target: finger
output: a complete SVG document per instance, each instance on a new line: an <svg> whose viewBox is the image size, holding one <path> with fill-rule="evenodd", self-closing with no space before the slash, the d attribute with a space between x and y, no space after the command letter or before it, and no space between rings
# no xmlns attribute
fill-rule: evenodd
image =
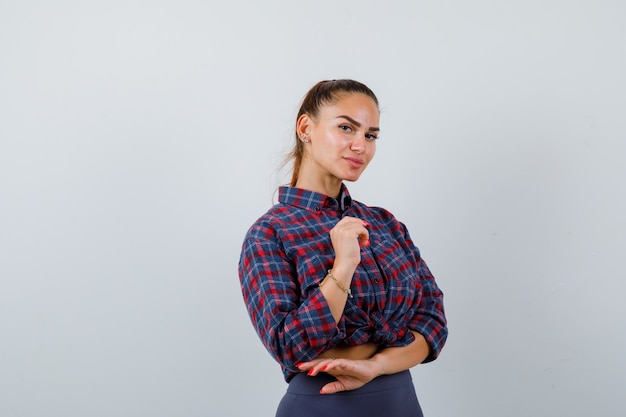
<svg viewBox="0 0 626 417"><path fill-rule="evenodd" d="M367 229L363 228L358 235L357 238L359 240L359 244L363 246L368 247L370 244L369 233Z"/></svg>
<svg viewBox="0 0 626 417"><path fill-rule="evenodd" d="M341 230L345 233L353 234L359 237L359 238L363 236L367 238L369 236L369 232L367 228L369 226L366 222L356 219L348 224L342 225Z"/></svg>
<svg viewBox="0 0 626 417"><path fill-rule="evenodd" d="M338 381L333 381L323 386L320 391L320 394L331 394L339 392L344 391L346 390L345 386L342 383Z"/></svg>
<svg viewBox="0 0 626 417"><path fill-rule="evenodd" d="M352 222L359 222L363 223L364 221L356 217L350 216L346 216L339 220L339 222L345 222L343 223Z"/></svg>
<svg viewBox="0 0 626 417"><path fill-rule="evenodd" d="M314 360L300 363L296 364L296 366L299 370L304 371L308 370L314 367L321 362L327 360L325 359L316 359Z"/></svg>
<svg viewBox="0 0 626 417"><path fill-rule="evenodd" d="M358 377L363 376L354 368L353 364L342 362L346 360L339 359L328 364L325 364L321 369L321 371L337 377L341 375L352 377Z"/></svg>
<svg viewBox="0 0 626 417"><path fill-rule="evenodd" d="M317 360L313 362L315 363L309 362L312 364L309 366L303 366L298 368L304 371L308 368L308 370L307 375L312 376L319 374L319 372L323 372L327 367L328 364L334 360L332 359L320 359L322 360Z"/></svg>
<svg viewBox="0 0 626 417"><path fill-rule="evenodd" d="M369 223L361 219L353 217L348 216L341 219L337 224L337 226L359 226L368 227Z"/></svg>

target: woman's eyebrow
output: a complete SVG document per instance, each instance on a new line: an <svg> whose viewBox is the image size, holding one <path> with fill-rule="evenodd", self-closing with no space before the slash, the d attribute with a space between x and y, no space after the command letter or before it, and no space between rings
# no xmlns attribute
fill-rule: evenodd
<svg viewBox="0 0 626 417"><path fill-rule="evenodd" d="M345 115L341 115L337 117L339 118L343 118L347 120L351 123L358 127L361 127L361 123L355 120L349 116ZM369 127L368 131L380 131L380 128L378 127Z"/></svg>

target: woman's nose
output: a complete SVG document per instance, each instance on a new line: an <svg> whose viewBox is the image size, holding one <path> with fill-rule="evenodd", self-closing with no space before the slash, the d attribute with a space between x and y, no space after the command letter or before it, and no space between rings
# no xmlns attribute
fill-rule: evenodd
<svg viewBox="0 0 626 417"><path fill-rule="evenodd" d="M360 135L355 135L355 136L351 144L351 150L355 151L356 152L361 152L364 150L365 144L365 137Z"/></svg>

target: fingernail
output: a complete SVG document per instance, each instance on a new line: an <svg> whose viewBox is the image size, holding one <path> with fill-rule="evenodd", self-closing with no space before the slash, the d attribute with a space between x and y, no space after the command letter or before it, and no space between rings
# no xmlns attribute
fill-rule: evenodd
<svg viewBox="0 0 626 417"><path fill-rule="evenodd" d="M313 369L312 369L308 371L307 375L312 376L313 374Z"/></svg>
<svg viewBox="0 0 626 417"><path fill-rule="evenodd" d="M300 363L296 364L296 367L299 368L303 365L303 363Z"/></svg>
<svg viewBox="0 0 626 417"><path fill-rule="evenodd" d="M324 394L323 389L320 389L319 393L322 394Z"/></svg>
<svg viewBox="0 0 626 417"><path fill-rule="evenodd" d="M322 369L320 370L325 371L326 371L328 367L326 364L325 367L324 365Z"/></svg>
<svg viewBox="0 0 626 417"><path fill-rule="evenodd" d="M370 240L368 239L365 243L364 245L367 247L371 246L370 245Z"/></svg>

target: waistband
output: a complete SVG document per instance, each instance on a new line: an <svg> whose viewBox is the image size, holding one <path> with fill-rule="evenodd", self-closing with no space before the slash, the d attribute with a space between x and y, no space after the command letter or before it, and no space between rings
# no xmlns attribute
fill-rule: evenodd
<svg viewBox="0 0 626 417"><path fill-rule="evenodd" d="M412 387L412 379L410 371L406 370L401 372L389 375L383 375L376 378L357 390L341 392L334 395L345 395L364 394L392 390L400 388ZM321 388L328 383L337 380L332 376L323 372L315 376L309 376L305 373L299 373L292 378L287 389L288 393L303 395L318 395Z"/></svg>

